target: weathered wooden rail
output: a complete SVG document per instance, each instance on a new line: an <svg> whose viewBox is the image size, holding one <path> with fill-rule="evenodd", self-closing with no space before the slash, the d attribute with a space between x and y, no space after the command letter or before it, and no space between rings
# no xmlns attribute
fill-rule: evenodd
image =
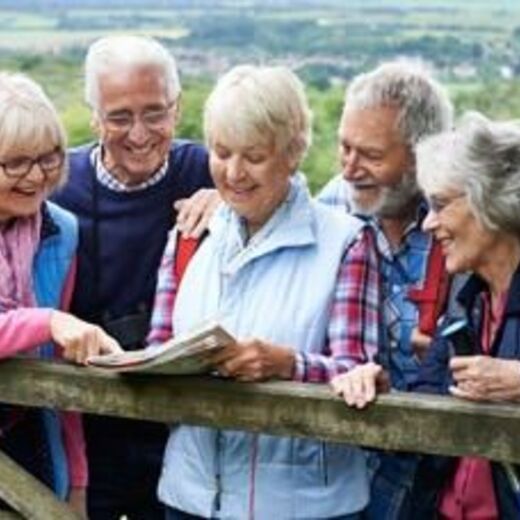
<svg viewBox="0 0 520 520"><path fill-rule="evenodd" d="M88 369L24 359L4 361L0 365L0 398L2 402L31 406L50 406L70 410L171 423L176 422L316 438L379 448L451 455L478 455L497 460L520 462L520 406L515 404L486 405L467 402L447 397L397 393L381 396L374 405L362 411L348 409L326 386L284 382L245 384L208 377L173 377L103 374ZM54 500L43 500L42 490L28 491L28 480L13 484L12 462L4 457L0 459L0 497L10 503L24 518L49 519L72 518L65 508L50 510L59 507ZM40 501L31 505L30 493Z"/></svg>

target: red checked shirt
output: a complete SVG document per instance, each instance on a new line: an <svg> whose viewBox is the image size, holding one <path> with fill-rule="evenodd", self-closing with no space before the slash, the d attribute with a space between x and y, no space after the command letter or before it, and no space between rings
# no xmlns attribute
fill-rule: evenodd
<svg viewBox="0 0 520 520"><path fill-rule="evenodd" d="M373 232L367 227L362 230L357 238L345 251L338 273L337 282L332 304L325 349L320 353L295 352L296 362L294 376L295 380L309 382L326 382L336 375L347 371L356 365L372 360L378 348L378 340L380 297L378 261L374 246ZM172 337L173 333L172 315L177 289L174 278L175 236L174 231L170 237L164 253L159 272L150 332L147 340L149 344L161 343Z"/></svg>

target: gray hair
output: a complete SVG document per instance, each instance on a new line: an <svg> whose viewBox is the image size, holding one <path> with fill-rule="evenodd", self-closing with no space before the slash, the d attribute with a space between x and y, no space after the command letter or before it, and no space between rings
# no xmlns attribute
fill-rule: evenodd
<svg viewBox="0 0 520 520"><path fill-rule="evenodd" d="M24 74L16 73L0 72L0 156L23 154L24 155L57 147L65 154L67 145L66 132L54 106L46 95L41 86ZM67 162L65 160L56 184L61 184L65 182L67 174Z"/></svg>
<svg viewBox="0 0 520 520"><path fill-rule="evenodd" d="M89 106L95 110L99 109L99 78L104 74L117 74L119 69L123 68L147 66L155 66L163 72L168 96L170 101L174 101L182 91L175 60L165 47L151 37L126 35L117 35L104 37L96 41L89 47L85 62L85 99Z"/></svg>
<svg viewBox="0 0 520 520"><path fill-rule="evenodd" d="M451 188L461 190L465 193L473 213L487 229L506 232L520 237L520 126L515 122L493 122L477 112L471 112L464 115L456 129L428 138L417 147L417 163L418 179L421 189L428 195L438 193L441 189Z"/></svg>
<svg viewBox="0 0 520 520"><path fill-rule="evenodd" d="M453 119L453 106L446 91L427 71L425 67L418 62L402 60L383 64L374 70L358 76L351 82L346 91L344 110L373 108L381 106L392 106L398 109L397 127L405 143L413 150L418 142L423 138L451 128Z"/></svg>
<svg viewBox="0 0 520 520"><path fill-rule="evenodd" d="M275 67L244 65L233 68L217 82L206 103L204 114L204 130L206 142L210 147L218 135L223 135L235 143L247 145L253 140L265 141L273 138L276 150L287 154L289 158L299 163L310 145L312 135L311 124L312 116L305 93L303 84L294 73L284 67Z"/></svg>

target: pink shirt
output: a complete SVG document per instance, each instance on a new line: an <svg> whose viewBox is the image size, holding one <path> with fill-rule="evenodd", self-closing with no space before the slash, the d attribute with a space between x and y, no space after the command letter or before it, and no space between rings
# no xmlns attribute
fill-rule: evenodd
<svg viewBox="0 0 520 520"><path fill-rule="evenodd" d="M441 495L439 509L440 517L455 520L493 520L499 517L493 483L490 463L486 459L471 457L464 457L459 459L455 473ZM507 294L503 295L497 307L493 312L488 292L483 297L483 323L481 340L484 354L489 354L495 334L501 322L505 306Z"/></svg>
<svg viewBox="0 0 520 520"><path fill-rule="evenodd" d="M44 343L51 341L50 324L52 309L46 308L20 308L0 314L0 359L4 359L30 350ZM88 475L85 444L81 415L76 412L60 412L64 438L64 443L69 465L69 471L72 487L87 487ZM61 309L69 309L76 271L76 263L74 262L68 275L62 296Z"/></svg>

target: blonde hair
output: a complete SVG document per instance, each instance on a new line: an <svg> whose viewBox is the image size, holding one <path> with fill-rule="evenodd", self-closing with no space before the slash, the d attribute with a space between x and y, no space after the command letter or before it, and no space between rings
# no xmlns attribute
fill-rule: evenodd
<svg viewBox="0 0 520 520"><path fill-rule="evenodd" d="M301 161L311 142L311 123L312 117L302 83L295 74L285 67L274 67L243 65L234 68L224 75L217 83L206 102L204 113L204 130L206 143L210 148L218 136L223 136L227 141L246 146L253 142L274 143L277 152L282 152L297 163Z"/></svg>
<svg viewBox="0 0 520 520"><path fill-rule="evenodd" d="M65 153L67 145L66 133L55 108L41 87L27 76L17 73L0 72L0 158L22 154L27 154L30 150L41 151L55 146ZM65 183L67 173L67 161L65 160L56 185Z"/></svg>
<svg viewBox="0 0 520 520"><path fill-rule="evenodd" d="M89 47L85 61L85 100L90 107L95 110L99 110L99 79L104 74L118 74L118 69L140 67L144 66L157 67L164 76L166 91L169 101L175 101L181 92L181 86L175 60L169 51L152 37L128 35L115 35L102 38L96 41Z"/></svg>

